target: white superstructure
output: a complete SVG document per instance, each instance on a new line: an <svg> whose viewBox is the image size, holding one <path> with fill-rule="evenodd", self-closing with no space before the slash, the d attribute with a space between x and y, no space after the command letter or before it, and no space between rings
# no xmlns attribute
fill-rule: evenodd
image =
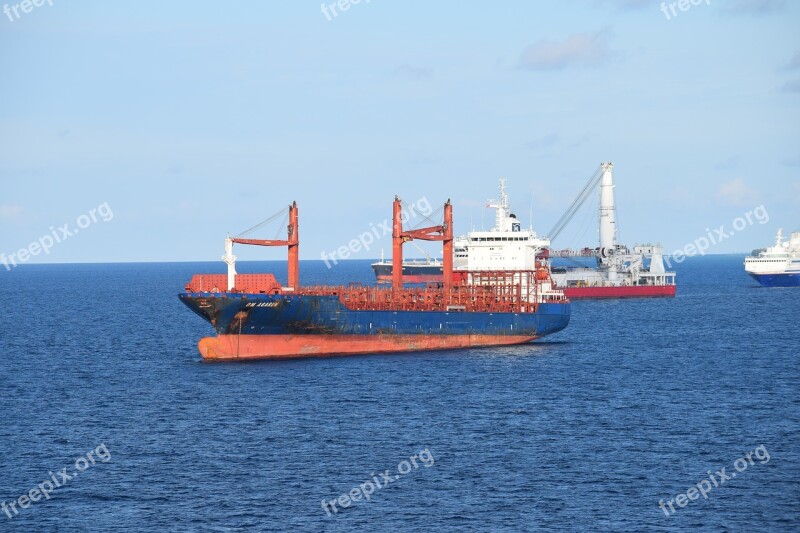
<svg viewBox="0 0 800 533"><path fill-rule="evenodd" d="M505 186L505 179L500 178L499 187L499 198L488 202L487 207L496 209L495 226L489 231L470 231L467 236L455 239L454 246L455 250L454 269L475 271L496 270L534 270L536 266L536 255L545 247L550 245L550 239L539 237L533 228L523 229L521 223L511 211Z"/></svg>
<svg viewBox="0 0 800 533"><path fill-rule="evenodd" d="M782 228L777 233L775 244L765 250L759 250L757 254L745 259L745 270L752 275L767 275L796 274L800 273L800 232L793 232L788 241L784 241Z"/></svg>

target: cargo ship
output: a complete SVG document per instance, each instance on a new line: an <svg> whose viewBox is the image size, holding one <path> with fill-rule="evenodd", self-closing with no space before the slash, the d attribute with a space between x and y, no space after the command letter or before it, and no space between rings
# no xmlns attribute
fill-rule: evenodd
<svg viewBox="0 0 800 533"><path fill-rule="evenodd" d="M800 232L793 232L788 241L784 242L782 229L778 229L774 246L763 250L756 250L751 256L746 258L744 264L745 270L749 275L763 286L768 287L795 287L800 286Z"/></svg>
<svg viewBox="0 0 800 533"><path fill-rule="evenodd" d="M436 282L441 282L443 269L442 261L434 258L427 257L424 259L407 259L403 261L402 269L403 283L418 284ZM392 265L391 261L386 261L382 255L381 260L371 265L378 283L392 283Z"/></svg>
<svg viewBox="0 0 800 533"><path fill-rule="evenodd" d="M462 237L457 238L454 250L455 270L522 270L535 268L537 261L548 260L553 280L569 299L586 299L652 297L673 297L676 293L675 273L665 271L663 259L663 248L656 244L637 245L632 250L617 243L616 209L614 195L613 164L603 162L548 236L540 236L532 229L523 229L515 214L511 210L505 187L505 180L501 179L499 199L489 201L487 206L496 210L495 226L490 231L473 231ZM559 235L598 184L600 185L600 207L599 214L600 238L599 247L593 249L585 248L579 251L563 250L551 250L551 241ZM411 282L417 280L442 281L442 264L430 260L426 262L403 262L404 281ZM390 282L391 263L383 260L372 264L378 283ZM595 259L593 266L577 261L575 257Z"/></svg>
<svg viewBox="0 0 800 533"><path fill-rule="evenodd" d="M302 287L299 282L299 232L297 203L289 207L288 236L286 240L263 240L227 237L223 261L229 266L227 274L195 274L179 298L184 304L213 326L216 335L199 340L198 349L204 359L218 361L387 353L523 344L564 329L569 324L571 304L564 294L555 288L545 264L534 270L500 271L453 271L453 241L452 206L449 201L444 206L444 219L441 225L407 231L403 229L400 199L396 197L393 206L393 275L391 288L358 285ZM443 278L441 282L419 287L404 288L402 276L403 243L414 239L443 242ZM237 274L233 244L288 247L288 283L282 287L273 274Z"/></svg>
<svg viewBox="0 0 800 533"><path fill-rule="evenodd" d="M674 297L676 293L675 273L666 271L663 260L663 248L656 244L637 245L631 250L617 242L616 208L613 177L613 163L601 163L599 169L590 179L579 196L551 233L552 238L557 236L588 195L585 191L591 191L597 181L600 185L599 233L599 247L595 250L596 266L590 267L582 265L552 268L553 279L570 299L626 298L649 297Z"/></svg>

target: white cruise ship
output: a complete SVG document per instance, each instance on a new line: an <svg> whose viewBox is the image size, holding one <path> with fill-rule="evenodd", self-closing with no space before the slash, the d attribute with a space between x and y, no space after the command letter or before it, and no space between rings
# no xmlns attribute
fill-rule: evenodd
<svg viewBox="0 0 800 533"><path fill-rule="evenodd" d="M800 232L794 232L788 241L784 241L782 230L778 230L775 245L769 248L755 251L752 256L746 258L744 263L745 271L763 286L770 287L791 287L800 286Z"/></svg>

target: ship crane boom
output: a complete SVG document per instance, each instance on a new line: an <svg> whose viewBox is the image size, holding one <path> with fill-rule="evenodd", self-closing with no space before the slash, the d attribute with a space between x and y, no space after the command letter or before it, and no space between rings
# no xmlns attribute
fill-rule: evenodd
<svg viewBox="0 0 800 533"><path fill-rule="evenodd" d="M227 282L227 290L231 291L235 288L236 272L235 264L237 258L233 254L233 244L273 247L287 246L288 250L288 278L287 289L296 291L299 287L299 231L297 202L293 202L289 207L288 212L287 239L283 240L275 239L254 239L228 236L225 240L225 252L221 259L228 265ZM263 226L278 215L274 216L245 231L242 235L249 233ZM279 214L283 213L282 209Z"/></svg>
<svg viewBox="0 0 800 533"><path fill-rule="evenodd" d="M603 175L603 170L600 166L586 183L583 188L572 203L560 218L548 234L548 236L551 242L555 240L574 217L578 211L584 204L594 189L600 182Z"/></svg>

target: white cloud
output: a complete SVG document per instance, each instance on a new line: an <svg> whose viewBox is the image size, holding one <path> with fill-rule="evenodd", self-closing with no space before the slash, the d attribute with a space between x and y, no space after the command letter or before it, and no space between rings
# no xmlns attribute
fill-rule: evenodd
<svg viewBox="0 0 800 533"><path fill-rule="evenodd" d="M559 70L569 67L587 67L598 66L606 63L615 55L609 45L609 32L604 31L593 33L579 33L571 35L562 41L541 40L525 49L519 58L518 67L531 70Z"/></svg>
<svg viewBox="0 0 800 533"><path fill-rule="evenodd" d="M726 204L738 206L750 204L756 201L757 193L746 185L743 178L739 177L721 185L717 192L717 198Z"/></svg>
<svg viewBox="0 0 800 533"><path fill-rule="evenodd" d="M15 218L22 213L23 209L22 207L18 205L0 204L0 218L7 219Z"/></svg>

